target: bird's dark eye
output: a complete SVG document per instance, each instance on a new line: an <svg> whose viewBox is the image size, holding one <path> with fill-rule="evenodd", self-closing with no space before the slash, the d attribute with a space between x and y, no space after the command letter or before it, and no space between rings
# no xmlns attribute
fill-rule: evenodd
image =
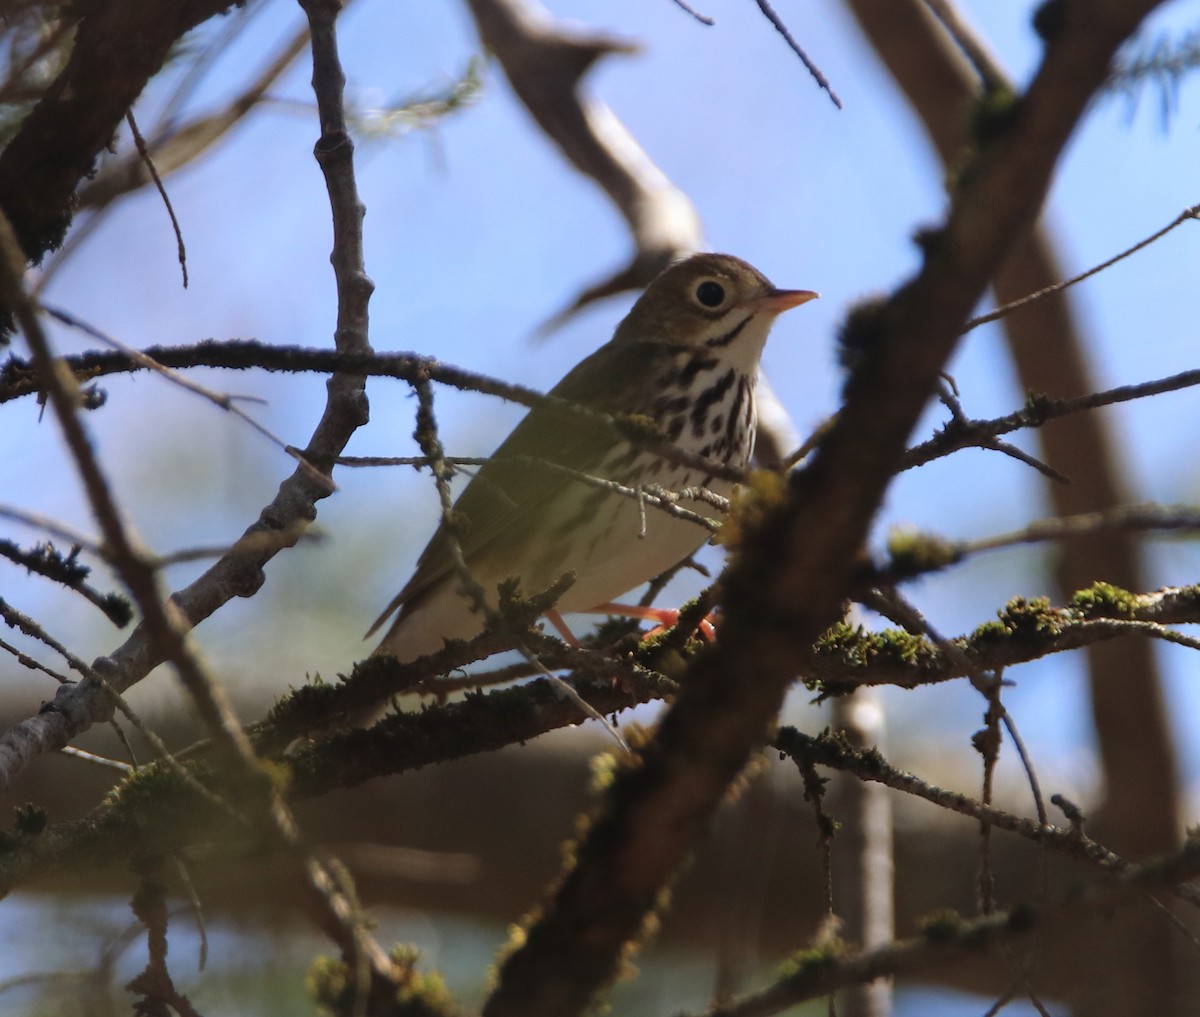
<svg viewBox="0 0 1200 1017"><path fill-rule="evenodd" d="M696 299L704 306L710 308L718 307L724 302L726 295L724 287L719 283L712 280L705 280L699 284L695 292Z"/></svg>

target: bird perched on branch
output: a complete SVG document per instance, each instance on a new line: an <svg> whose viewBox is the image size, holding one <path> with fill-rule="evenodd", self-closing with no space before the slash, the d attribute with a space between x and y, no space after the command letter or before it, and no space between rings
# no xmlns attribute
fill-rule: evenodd
<svg viewBox="0 0 1200 1017"><path fill-rule="evenodd" d="M549 393L554 399L534 406L465 487L453 507L454 531L444 521L420 557L415 574L373 625L368 636L399 611L375 652L408 661L441 648L447 638L470 638L483 630L487 620L466 590L455 557L455 538L471 577L495 607L499 582L518 576L523 595L541 592L570 570L576 577L548 617L565 632L558 612L608 610L613 599L672 567L699 549L712 535L701 519L681 518L655 506L645 492L666 491L683 497L665 499L700 517L717 520L721 513L697 488L727 497L734 486L728 475L695 460L683 464L664 445L739 471L749 463L756 432L755 387L760 357L772 323L781 312L818 297L814 291L778 289L750 264L729 255L699 254L670 266L649 285L607 343L572 369ZM612 417L650 418L663 438L658 442L624 438ZM584 414L561 405L565 402L596 412Z"/></svg>

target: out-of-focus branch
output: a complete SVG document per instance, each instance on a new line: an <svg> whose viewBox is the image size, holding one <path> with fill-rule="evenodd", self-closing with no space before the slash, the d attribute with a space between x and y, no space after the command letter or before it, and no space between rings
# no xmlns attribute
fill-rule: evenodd
<svg viewBox="0 0 1200 1017"><path fill-rule="evenodd" d="M171 47L186 31L232 6L231 0L167 0L152 4L130 4L122 0L100 0L84 7L67 65L21 125L0 156L0 210L7 216L28 259L35 262L60 244L73 213L73 197L77 186L88 174L145 85L160 68Z"/></svg>
<svg viewBox="0 0 1200 1017"><path fill-rule="evenodd" d="M1177 774L1157 664L1147 640L1130 638L1088 652L1092 712L1103 767L1106 803L1096 821L1118 849L1136 859L1169 848L1179 828ZM946 0L933 4L949 17L955 37L965 38L976 71L935 20L924 0L847 0L847 4L918 114L944 166L953 168L963 159L968 107L984 82L1003 88L1008 80ZM1014 310L1002 321L1023 390L1068 399L1094 391L1096 386L1066 295L1060 292ZM1048 494L1058 514L1073 515L1129 502L1111 435L1102 416L1091 414L1063 419L1039 431L1040 459L1071 476L1071 485L1050 484ZM1170 958L1168 927L1158 922L1134 938L1139 959L1130 951L1100 969L1094 998L1082 1007L1095 1013L1168 1012L1170 979L1153 974ZM1080 589L1099 577L1130 589L1144 586L1135 541L1127 535L1072 542L1059 558L1059 590ZM1046 231L1036 227L1017 242L992 280L997 302L1006 304L1056 284L1065 276ZM1058 2L1042 24L1053 47L1078 21L1091 17L1096 5Z"/></svg>
<svg viewBox="0 0 1200 1017"><path fill-rule="evenodd" d="M267 91L303 52L308 41L308 32L307 28L296 32L285 42L252 82L215 112L190 119L177 127L168 127L165 132L152 134L147 140L156 169L164 178L191 163L227 135L229 131L262 102ZM98 175L80 188L76 205L81 209L102 208L121 196L144 186L151 181L144 160L134 151L120 159L107 163Z"/></svg>
<svg viewBox="0 0 1200 1017"><path fill-rule="evenodd" d="M636 250L629 265L589 287L542 325L542 334L555 330L590 303L624 291L644 287L669 263L704 247L702 223L689 197L671 182L606 105L584 93L581 80L596 60L608 54L637 52L633 43L600 33L582 34L557 22L534 0L468 0L483 40L501 64L514 91L549 138L579 170L603 188L629 226ZM780 462L794 443L795 427L764 376L760 371L758 440L755 451L755 463L768 466Z"/></svg>
<svg viewBox="0 0 1200 1017"><path fill-rule="evenodd" d="M628 41L598 32L584 33L566 28L533 0L467 0L484 44L497 57L514 91L541 128L578 170L604 189L630 228L636 249L629 265L583 291L576 300L546 323L547 331L560 325L587 304L612 294L643 287L672 261L702 248L702 225L691 202L652 161L607 105L587 95L580 83L595 61L610 54L636 52L636 47Z"/></svg>
<svg viewBox="0 0 1200 1017"><path fill-rule="evenodd" d="M78 188L74 204L76 210L89 212L74 227L44 266L37 283L37 292L43 291L58 269L107 217L120 198L139 189L151 182L151 164L162 179L198 159L228 134L241 120L261 103L268 89L304 50L309 35L306 28L294 34L248 87L215 112L192 118L181 124L169 122L155 126L147 140L148 160L139 149L118 158L104 161L99 171ZM200 54L199 60L204 63L208 54Z"/></svg>
<svg viewBox="0 0 1200 1017"><path fill-rule="evenodd" d="M79 594L102 611L109 620L119 629L130 621L131 611L127 600L118 594L102 594L85 581L90 572L89 568L76 561L76 547L66 557L49 542L40 543L35 547L27 550L6 539L0 539L0 556L7 559L33 573L57 582Z"/></svg>
<svg viewBox="0 0 1200 1017"><path fill-rule="evenodd" d="M1148 894L1173 887L1200 874L1200 847L1189 842L1158 861L1131 867L1108 886L1098 887L1085 894L1069 893L1045 905L1020 907L968 921L949 914L930 920L921 936L895 941L875 950L859 953L813 950L801 953L776 982L761 991L708 1011L705 1017L770 1017L845 986L863 984L876 978L929 972L968 955L988 951L999 953L1033 934L1049 936L1078 928L1081 918L1090 913L1107 914Z"/></svg>
<svg viewBox="0 0 1200 1017"><path fill-rule="evenodd" d="M847 384L845 405L807 468L794 475L783 504L765 510L762 525L746 538L724 576L722 636L709 652L695 659L653 741L642 750L640 766L618 774L603 808L574 853L574 864L500 972L497 988L484 1006L485 1017L564 1017L581 1012L616 970L680 863L706 828L728 788L774 721L795 673L807 669L814 640L833 622L853 580L857 558L911 433L956 346L963 323L1019 237L1031 228L1062 152L1118 47L1157 4L1154 0L1096 0L1073 3L1025 95L963 176L944 225L928 246L923 268L891 297L871 331L869 345Z"/></svg>
<svg viewBox="0 0 1200 1017"><path fill-rule="evenodd" d="M828 808L840 825L832 846L833 911L842 922L841 937L864 951L879 948L895 937L895 873L891 801L884 785L859 778L859 774L840 770L833 777ZM886 733L885 718L878 691L865 687L833 700L831 721L842 742L860 751L879 751ZM847 988L840 997L838 1012L845 1017L888 1017L893 1011L893 988L889 979L880 979Z"/></svg>
<svg viewBox="0 0 1200 1017"><path fill-rule="evenodd" d="M1136 857L1172 844L1178 823L1174 808L1176 781L1154 659L1141 641L1131 640L1089 658L1094 708L1109 793L1123 796L1126 783L1140 804L1134 809L1113 805L1132 820L1129 837L1124 849ZM963 156L968 105L979 92L980 80L920 0L846 0L919 115L944 165L953 167ZM1016 309L1003 322L1023 389L1061 399L1082 396L1096 389L1066 297L1061 292ZM1042 459L1072 476L1072 485L1050 485L1049 494L1061 515L1076 514L1128 502L1105 420L1093 415L1041 429ZM1131 540L1107 539L1075 545L1060 560L1060 587L1064 590L1079 588L1099 577L1132 589L1142 585L1135 547ZM993 282L999 302L1009 303L1058 283L1064 276L1045 230L1037 229L1016 247ZM1148 691L1135 715L1128 713L1125 690L1129 674L1141 675ZM1145 811L1151 804L1137 788L1155 786L1158 814L1152 821ZM1008 84L1003 72L990 63L984 73L990 81ZM982 45L972 45L973 59L989 59ZM969 31L960 17L955 21L958 36Z"/></svg>

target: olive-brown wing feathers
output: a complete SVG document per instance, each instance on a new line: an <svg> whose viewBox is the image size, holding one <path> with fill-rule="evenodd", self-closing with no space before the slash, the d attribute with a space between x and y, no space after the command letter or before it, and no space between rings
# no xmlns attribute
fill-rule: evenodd
<svg viewBox="0 0 1200 1017"><path fill-rule="evenodd" d="M581 482L571 473L591 474L619 440L610 423L549 403L534 406L471 480L453 506L457 517L464 522L459 542L466 563L503 540L507 551L514 551L534 537L545 523L537 511L567 485ZM636 389L648 384L648 362L665 349L651 344L609 343L581 362L558 383L550 394L560 400L607 414L621 412L624 407L644 405ZM453 573L451 536L443 521L419 559L414 575L366 634L371 635L395 610L410 607Z"/></svg>

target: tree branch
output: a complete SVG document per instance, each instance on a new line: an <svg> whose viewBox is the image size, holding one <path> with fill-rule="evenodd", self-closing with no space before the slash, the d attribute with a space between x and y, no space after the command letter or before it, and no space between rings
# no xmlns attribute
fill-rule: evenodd
<svg viewBox="0 0 1200 1017"><path fill-rule="evenodd" d="M0 156L0 210L8 217L27 259L38 263L46 252L59 246L72 217L75 188L93 170L97 155L109 145L116 130L151 77L160 69L171 47L191 28L233 6L232 0L165 0L151 4L132 4L122 0L99 0L82 8L85 12L77 25L69 62L24 121Z"/></svg>
<svg viewBox="0 0 1200 1017"><path fill-rule="evenodd" d="M839 603L851 586L858 552L915 425L973 306L1017 239L1031 229L1058 158L1118 47L1155 5L1154 0L1097 0L1069 5L1064 28L1048 47L1040 69L1004 128L968 169L920 273L888 300L867 353L847 384L845 406L809 466L796 476L784 505L772 510L726 571L722 636L712 650L695 661L638 768L622 773L577 852L574 865L501 971L497 988L484 1007L485 1017L564 1017L581 1012L610 978L668 883L774 719L797 668L806 669L814 640L835 620Z"/></svg>
<svg viewBox="0 0 1200 1017"><path fill-rule="evenodd" d="M485 45L497 57L515 93L545 133L580 172L594 180L608 195L630 228L636 252L627 266L584 290L577 298L542 327L547 330L558 327L587 304L607 296L644 286L672 261L703 248L702 226L690 199L670 181L605 104L585 94L580 83L595 61L610 54L637 52L633 44L610 35L568 30L533 0L467 0Z"/></svg>
<svg viewBox="0 0 1200 1017"><path fill-rule="evenodd" d="M1001 949L1032 934L1048 935L1078 922L1080 914L1107 913L1150 892L1173 887L1200 874L1200 843L1187 843L1155 862L1130 867L1109 885L1083 894L1068 894L1046 905L1022 905L1007 911L969 920L946 914L928 923L922 935L892 942L885 947L861 953L848 953L841 943L796 953L783 977L761 991L709 1010L704 1017L769 1017L846 986L866 983L875 979L930 971L970 954Z"/></svg>
<svg viewBox="0 0 1200 1017"><path fill-rule="evenodd" d="M332 486L311 467L339 455L354 431L368 420L363 376L355 372L341 373L333 366L325 409L305 451L306 462L281 485L276 497L230 550L194 582L171 597L172 611L180 623L165 646L235 597L253 596L265 580L262 568L281 550L296 544L305 524L316 516L315 503L329 494ZM334 342L341 355L370 356L367 334L367 303L373 286L363 270L361 227L363 210L353 178L352 151L340 102L341 70L335 61L315 62L314 77L323 132L314 152L324 171L334 216L334 268L338 291L338 324ZM36 755L61 747L96 722L108 719L113 708L110 690L122 694L167 656L153 629L142 623L110 656L100 658L92 665L104 684L88 681L61 688L51 704L0 736L0 787L7 787ZM336 93L336 103L326 97Z"/></svg>

